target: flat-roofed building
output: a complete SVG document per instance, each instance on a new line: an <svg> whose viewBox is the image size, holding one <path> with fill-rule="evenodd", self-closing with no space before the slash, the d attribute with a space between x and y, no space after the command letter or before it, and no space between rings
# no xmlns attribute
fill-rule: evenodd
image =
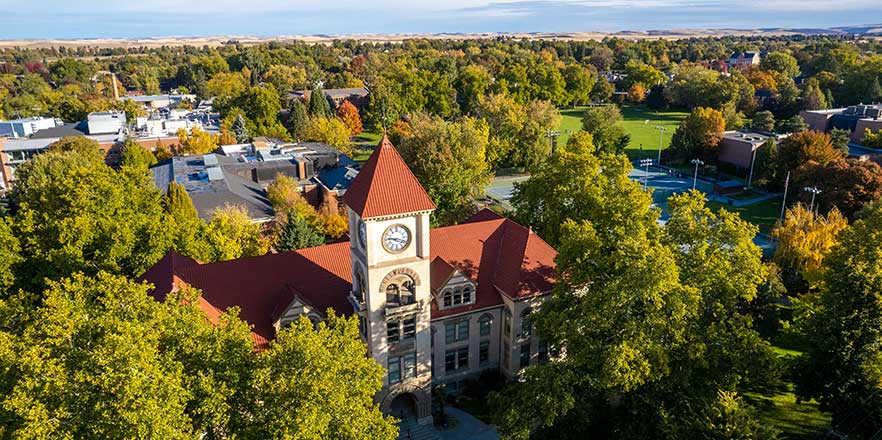
<svg viewBox="0 0 882 440"><path fill-rule="evenodd" d="M753 153L775 135L753 131L744 130L742 131L728 131L724 133L718 147L718 161L744 168L749 168L753 157Z"/></svg>
<svg viewBox="0 0 882 440"><path fill-rule="evenodd" d="M860 144L867 130L876 131L882 130L882 105L878 104L865 105L861 104L844 108L820 110L805 110L800 112L800 116L804 119L811 130L826 132L836 129L844 129L849 131L851 141Z"/></svg>

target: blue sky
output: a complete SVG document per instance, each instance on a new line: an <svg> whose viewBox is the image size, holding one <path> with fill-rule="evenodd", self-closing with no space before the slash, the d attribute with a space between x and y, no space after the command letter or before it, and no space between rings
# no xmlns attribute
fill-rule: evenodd
<svg viewBox="0 0 882 440"><path fill-rule="evenodd" d="M475 0L151 0L143 1L118 0L0 0L0 39L240 35L256 36L369 33L464 32L605 31L700 28L747 28L787 27L802 28L882 23L882 11L877 0L516 0L507 1Z"/></svg>

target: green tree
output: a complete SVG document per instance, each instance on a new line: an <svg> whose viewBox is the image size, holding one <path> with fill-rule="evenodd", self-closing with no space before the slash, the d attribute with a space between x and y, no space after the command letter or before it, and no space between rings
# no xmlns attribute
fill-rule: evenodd
<svg viewBox="0 0 882 440"><path fill-rule="evenodd" d="M875 132L867 128L864 133L861 143L865 146L873 148L882 148L882 130L875 131ZM833 134L831 131L831 135ZM839 135L842 136L842 134Z"/></svg>
<svg viewBox="0 0 882 440"><path fill-rule="evenodd" d="M657 214L649 208L649 195L642 191L639 184L627 178L631 167L626 158L603 153L595 157L593 145L590 141L590 133L583 136L577 133L575 137L581 141L570 142L532 173L529 180L516 184L511 204L515 209L515 216L522 224L529 225L553 247L560 243L561 226L566 220L580 221L590 218L598 222L605 219L626 218L628 224L633 221L640 223L653 222ZM596 227L624 228L625 224L615 226L611 223L596 223ZM646 201L645 209L633 210L638 201ZM568 191L548 191L552 188L568 188Z"/></svg>
<svg viewBox="0 0 882 440"><path fill-rule="evenodd" d="M0 217L0 300L6 297L6 293L13 285L15 281L15 276L13 271L13 267L22 260L20 253L21 249L19 240L14 234L11 224L11 219Z"/></svg>
<svg viewBox="0 0 882 440"><path fill-rule="evenodd" d="M609 101L615 91L615 86L608 81L605 76L600 76L594 85L590 94L591 100L598 103L605 103Z"/></svg>
<svg viewBox="0 0 882 440"><path fill-rule="evenodd" d="M851 438L870 439L882 424L882 347L879 343L879 336L882 331L882 304L877 297L882 289L882 257L882 204L874 203L862 211L853 225L841 234L839 244L825 260L827 271L821 292L814 301L813 310L802 328L808 340L808 348L796 368L797 394L804 398L814 398L821 402L822 407L832 413L832 426L838 432Z"/></svg>
<svg viewBox="0 0 882 440"><path fill-rule="evenodd" d="M324 243L324 238L322 234L312 226L308 220L298 215L288 216L286 223L282 226L275 246L278 251L285 252L309 247L318 246Z"/></svg>
<svg viewBox="0 0 882 440"><path fill-rule="evenodd" d="M826 97L820 88L817 80L813 78L808 80L804 88L802 95L802 109L807 110L815 110L828 108Z"/></svg>
<svg viewBox="0 0 882 440"><path fill-rule="evenodd" d="M280 331L270 349L260 354L257 368L253 375L253 382L256 395L256 415L249 438L295 438L310 439L331 438L349 440L373 439L390 440L397 438L398 430L391 417L383 416L373 398L382 386L383 368L370 358L360 336L356 317L342 318L330 313L327 320L316 326L303 316L289 327Z"/></svg>
<svg viewBox="0 0 882 440"><path fill-rule="evenodd" d="M309 120L304 106L301 100L297 99L291 101L289 112L286 120L285 125L294 140L300 140Z"/></svg>
<svg viewBox="0 0 882 440"><path fill-rule="evenodd" d="M268 250L268 244L261 235L260 226L252 222L244 206L228 206L216 209L212 214L211 219L203 231L204 249L198 260L206 262L211 262L229 260L242 257L264 255Z"/></svg>
<svg viewBox="0 0 882 440"><path fill-rule="evenodd" d="M843 154L848 155L849 149L848 145L851 141L850 137L852 133L847 129L833 128L830 133L831 140L833 147L843 152Z"/></svg>
<svg viewBox="0 0 882 440"><path fill-rule="evenodd" d="M766 132L772 132L775 126L775 122L774 115L769 110L759 111L753 115L751 127L755 130Z"/></svg>
<svg viewBox="0 0 882 440"><path fill-rule="evenodd" d="M798 133L803 132L808 130L808 126L800 115L795 115L785 120L781 121L778 127L778 132L783 134L792 133Z"/></svg>
<svg viewBox="0 0 882 440"><path fill-rule="evenodd" d="M710 108L697 107L683 120L673 135L670 148L673 155L684 160L697 157L708 158L715 156L717 147L725 129L725 121L721 112Z"/></svg>
<svg viewBox="0 0 882 440"><path fill-rule="evenodd" d="M325 95L324 91L320 86L316 85L310 93L310 96L308 104L308 113L311 118L328 118L333 116L329 101Z"/></svg>
<svg viewBox="0 0 882 440"><path fill-rule="evenodd" d="M54 152L76 152L95 163L103 163L105 156L105 152L101 150L97 141L83 136L66 136L48 145L48 150Z"/></svg>
<svg viewBox="0 0 882 440"><path fill-rule="evenodd" d="M457 95L460 100L463 113L472 114L475 110L481 98L485 94L491 83L492 79L490 74L484 67L477 65L469 65L460 69L455 84Z"/></svg>
<svg viewBox="0 0 882 440"><path fill-rule="evenodd" d="M566 83L566 90L573 105L581 105L586 103L591 99L590 96L596 80L596 70L591 66L587 67L579 64L570 64L565 67L563 71L564 79Z"/></svg>
<svg viewBox="0 0 882 440"><path fill-rule="evenodd" d="M305 140L325 143L348 155L352 154L352 145L350 128L341 120L335 117L311 117L301 136Z"/></svg>
<svg viewBox="0 0 882 440"><path fill-rule="evenodd" d="M642 86L645 91L652 87L663 83L667 81L667 77L661 71L650 65L632 60L627 63L625 67L626 76L621 85L623 89L630 89L633 85L638 84Z"/></svg>
<svg viewBox="0 0 882 440"><path fill-rule="evenodd" d="M798 76L800 72L799 66L797 60L793 56L788 53L779 51L770 53L761 61L760 66L764 71L774 71L784 75L788 78L794 78Z"/></svg>
<svg viewBox="0 0 882 440"><path fill-rule="evenodd" d="M622 152L627 147L630 137L625 131L621 123L623 119L622 115L618 107L614 105L599 106L591 107L586 110L582 118L582 129L592 135L595 148L595 153L601 152L618 153Z"/></svg>
<svg viewBox="0 0 882 440"><path fill-rule="evenodd" d="M244 115L240 114L236 118L232 125L232 130L237 142L242 143L248 142L251 138Z"/></svg>
<svg viewBox="0 0 882 440"><path fill-rule="evenodd" d="M175 182L171 182L162 198L162 205L166 218L166 223L172 235L173 248L187 257L199 258L204 252L201 236L204 225L199 216L184 186Z"/></svg>
<svg viewBox="0 0 882 440"><path fill-rule="evenodd" d="M134 169L145 171L151 166L157 163L157 159L152 153L135 141L131 139L127 139L123 144L121 148L121 153L120 166L127 167Z"/></svg>
<svg viewBox="0 0 882 440"><path fill-rule="evenodd" d="M410 117L411 133L402 139L398 149L405 161L437 206L433 220L437 224L451 224L461 220L474 212L473 198L480 196L492 177L486 157L488 138L488 128L482 121L466 118L459 122L449 122L424 114L417 114Z"/></svg>
<svg viewBox="0 0 882 440"><path fill-rule="evenodd" d="M146 173L124 167L118 172L77 151L61 152L50 151L34 158L17 169L17 182L12 196L18 206L14 219L16 234L20 238L27 269L20 273L29 282L39 286L44 278L58 279L76 272L91 274L103 271L134 277L139 275L163 256L170 245L169 233L162 221L160 194Z"/></svg>

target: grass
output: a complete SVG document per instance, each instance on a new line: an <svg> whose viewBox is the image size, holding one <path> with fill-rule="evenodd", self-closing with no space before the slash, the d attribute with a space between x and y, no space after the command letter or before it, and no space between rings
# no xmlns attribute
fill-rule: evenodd
<svg viewBox="0 0 882 440"><path fill-rule="evenodd" d="M353 139L353 155L352 159L360 163L365 162L369 157L382 136L382 133L363 132L354 138Z"/></svg>
<svg viewBox="0 0 882 440"><path fill-rule="evenodd" d="M659 131L654 128L660 125L666 129L662 135L662 149L667 148L670 143L671 137L680 123L689 113L678 111L656 111L643 107L627 106L622 107L623 125L627 133L631 135L631 140L626 152L631 159L637 159L642 144L644 157L657 157L659 142ZM561 109L562 120L559 129L561 133L558 145L565 145L571 134L581 129L581 119L587 107L581 106L580 107Z"/></svg>
<svg viewBox="0 0 882 440"><path fill-rule="evenodd" d="M780 215L780 204L781 202L779 198L775 198L758 203L740 207L736 207L717 202L711 201L707 203L708 207L715 211L721 208L724 208L731 212L736 212L740 214L741 218L757 225L762 233L769 233Z"/></svg>
<svg viewBox="0 0 882 440"><path fill-rule="evenodd" d="M764 424L770 425L781 431L783 439L796 439L805 440L821 438L823 433L831 424L830 414L820 411L818 401L796 402L796 396L791 392L787 391L771 395L762 395L754 393L745 393L744 397L746 401L756 408L758 417Z"/></svg>

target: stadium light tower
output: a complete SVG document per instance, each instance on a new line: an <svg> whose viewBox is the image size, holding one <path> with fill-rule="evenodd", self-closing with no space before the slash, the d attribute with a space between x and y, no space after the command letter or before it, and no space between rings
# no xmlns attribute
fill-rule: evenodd
<svg viewBox="0 0 882 440"><path fill-rule="evenodd" d="M640 166L644 168L644 191L648 190L647 189L647 184L649 175L648 174L648 170L649 166L653 163L652 159L641 159L640 162Z"/></svg>
<svg viewBox="0 0 882 440"><path fill-rule="evenodd" d="M659 131L660 136L659 137L659 144L658 155L657 164L661 164L662 139L664 133L667 129L662 126L658 125L654 128Z"/></svg>
<svg viewBox="0 0 882 440"><path fill-rule="evenodd" d="M691 159L691 163L695 165L695 169L692 189L694 190L696 189L697 181L697 174L699 166L703 166L704 162L697 158L692 160Z"/></svg>
<svg viewBox="0 0 882 440"><path fill-rule="evenodd" d="M810 212L813 212L815 196L820 193L823 192L818 188L813 186L811 187L804 187L803 190L812 193L810 207Z"/></svg>

